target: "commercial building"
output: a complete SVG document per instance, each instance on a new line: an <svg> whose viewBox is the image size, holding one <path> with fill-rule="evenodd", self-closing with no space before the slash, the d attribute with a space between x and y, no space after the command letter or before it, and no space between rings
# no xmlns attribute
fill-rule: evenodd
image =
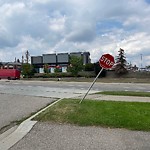
<svg viewBox="0 0 150 150"><path fill-rule="evenodd" d="M0 69L16 69L21 70L21 68L22 64L18 62L0 62Z"/></svg>
<svg viewBox="0 0 150 150"><path fill-rule="evenodd" d="M83 65L85 65L91 61L90 58L90 53L88 52L75 52L73 53L66 53L50 54L44 54L41 56L31 56L31 64L34 65L34 69L35 68L37 72L42 73L44 72L44 65L46 64L50 65L48 67L49 72L53 73L55 68L59 68L61 72L67 72L67 68L69 64L70 66L69 61L70 57L73 56L82 57L83 61Z"/></svg>

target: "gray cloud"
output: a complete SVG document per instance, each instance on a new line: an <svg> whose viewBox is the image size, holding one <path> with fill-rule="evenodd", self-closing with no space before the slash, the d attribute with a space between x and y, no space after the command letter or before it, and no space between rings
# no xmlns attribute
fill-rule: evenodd
<svg viewBox="0 0 150 150"><path fill-rule="evenodd" d="M84 29L80 30L76 31L76 30L70 34L69 35L67 38L68 41L77 42L89 42L93 41L96 36L95 31L88 29Z"/></svg>
<svg viewBox="0 0 150 150"><path fill-rule="evenodd" d="M78 0L57 0L53 1L47 0L0 0L0 56L3 61L13 61L15 57L21 58L22 53L27 49L29 50L32 55L41 55L42 53L61 52L68 52L81 50L86 51L84 50L91 51L92 61L98 60L101 55L106 52L116 55L119 48L121 47L125 49L128 57L132 56L132 60L139 66L139 62L135 60L137 59L141 53L149 56L150 38L150 15L150 4L143 0L132 0L128 1L124 0L119 1L117 0L88 0L84 1ZM145 65L150 64L150 58L146 57ZM3 56L7 53L8 57ZM16 52L14 57L14 51Z"/></svg>

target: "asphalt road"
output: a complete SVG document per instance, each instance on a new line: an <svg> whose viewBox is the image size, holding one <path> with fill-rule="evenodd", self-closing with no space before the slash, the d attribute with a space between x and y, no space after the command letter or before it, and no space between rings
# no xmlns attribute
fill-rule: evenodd
<svg viewBox="0 0 150 150"><path fill-rule="evenodd" d="M13 81L1 80L0 83L0 93L8 93L13 94L39 96L52 97L56 97L60 98L65 97L63 96L70 97L85 93L91 84L89 81L89 83L81 82L64 82L58 81L60 82L50 81ZM102 83L96 82L90 92L105 91L122 91L120 90L127 91L141 91L150 92L150 84L123 83Z"/></svg>
<svg viewBox="0 0 150 150"><path fill-rule="evenodd" d="M0 93L4 93L21 95L38 96L49 97L62 98L66 97L67 98L71 97L75 97L79 95L84 94L87 90L88 87L87 84L83 85L80 85L76 83L62 82L55 82L31 81L9 81L5 80L7 81L0 81ZM95 90L91 90L91 94L93 92L98 92Z"/></svg>
<svg viewBox="0 0 150 150"><path fill-rule="evenodd" d="M10 124L11 122L19 120L28 116L32 114L31 113L37 112L39 110L49 104L56 99L52 98L39 97L31 96L25 96L9 94L0 94L0 129L5 126Z"/></svg>
<svg viewBox="0 0 150 150"><path fill-rule="evenodd" d="M109 129L90 127L79 127L67 125L60 125L46 124L38 123L25 138L12 148L12 150L19 149L41 149L45 150L54 149L60 150L81 149L91 150L108 149L120 150L129 149L139 149L146 150L150 149L150 143L149 145L150 138L150 134L146 132L132 132L120 129ZM38 81L15 81L1 80L0 83L0 128L8 124L12 121L18 120L43 107L57 98L72 97L80 96L85 94L91 83L84 83L82 82L78 83L74 82L70 82ZM90 93L101 91L115 90L136 91L141 91L150 92L150 84L116 83L96 83L93 87Z"/></svg>

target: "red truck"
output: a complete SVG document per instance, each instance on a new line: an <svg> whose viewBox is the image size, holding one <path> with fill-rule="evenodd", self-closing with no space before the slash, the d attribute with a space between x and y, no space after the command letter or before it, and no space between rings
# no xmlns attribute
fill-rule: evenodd
<svg viewBox="0 0 150 150"><path fill-rule="evenodd" d="M20 71L16 69L0 69L0 79L9 79L7 80L16 79L20 79Z"/></svg>

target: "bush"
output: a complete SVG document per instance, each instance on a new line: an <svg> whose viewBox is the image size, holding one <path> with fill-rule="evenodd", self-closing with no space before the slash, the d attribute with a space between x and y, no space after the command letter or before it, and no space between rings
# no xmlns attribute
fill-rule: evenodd
<svg viewBox="0 0 150 150"><path fill-rule="evenodd" d="M94 71L94 64L90 63L89 63L85 65L84 70L87 71Z"/></svg>
<svg viewBox="0 0 150 150"><path fill-rule="evenodd" d="M81 73L80 71L78 75L81 77L90 78L91 78L96 76L94 71L81 71Z"/></svg>
<svg viewBox="0 0 150 150"><path fill-rule="evenodd" d="M68 72L66 73L59 72L55 73L47 73L49 74L45 73L37 73L33 76L36 78L42 78L40 77L45 78L54 78L67 77L72 77L72 74Z"/></svg>
<svg viewBox="0 0 150 150"><path fill-rule="evenodd" d="M99 64L99 62L98 62L94 64L94 69L96 76L97 76L101 69L102 69ZM104 69L100 75L99 77L106 77L107 71Z"/></svg>

